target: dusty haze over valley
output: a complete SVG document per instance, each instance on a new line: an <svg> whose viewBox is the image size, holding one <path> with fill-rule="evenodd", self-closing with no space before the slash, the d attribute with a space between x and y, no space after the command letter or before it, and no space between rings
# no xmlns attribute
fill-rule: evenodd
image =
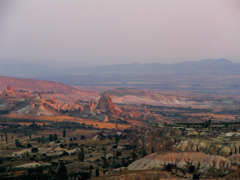
<svg viewBox="0 0 240 180"><path fill-rule="evenodd" d="M121 0L77 0L60 1L36 0L32 1L22 0L1 0L0 5L0 179L7 180L60 180L77 180L94 179L113 180L182 179L240 179L240 2L236 0L180 0L133 0L129 1Z"/></svg>

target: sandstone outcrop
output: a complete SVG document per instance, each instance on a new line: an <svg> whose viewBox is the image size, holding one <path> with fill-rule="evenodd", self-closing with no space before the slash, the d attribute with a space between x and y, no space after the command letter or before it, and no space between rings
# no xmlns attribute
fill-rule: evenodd
<svg viewBox="0 0 240 180"><path fill-rule="evenodd" d="M7 87L7 91L12 91L13 92L14 91L12 87L8 85Z"/></svg>
<svg viewBox="0 0 240 180"><path fill-rule="evenodd" d="M94 101L92 99L90 102L90 107L93 111L94 107Z"/></svg>
<svg viewBox="0 0 240 180"><path fill-rule="evenodd" d="M62 111L77 112L81 112L83 111L83 107L78 103L74 102L76 103L66 102L68 103L61 101L55 100L54 104L52 101L49 101L47 102L48 106L49 106L58 111Z"/></svg>
<svg viewBox="0 0 240 180"><path fill-rule="evenodd" d="M99 100L97 108L102 114L109 115L113 115L117 116L122 112L119 108L114 105L111 97L108 92L106 92L102 94Z"/></svg>

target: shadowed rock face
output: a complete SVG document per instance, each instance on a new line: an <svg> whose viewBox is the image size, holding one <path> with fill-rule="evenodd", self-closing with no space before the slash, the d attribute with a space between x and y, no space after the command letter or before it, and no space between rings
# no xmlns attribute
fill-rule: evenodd
<svg viewBox="0 0 240 180"><path fill-rule="evenodd" d="M49 101L51 104L55 104L56 102L56 101L52 96L49 100Z"/></svg>
<svg viewBox="0 0 240 180"><path fill-rule="evenodd" d="M172 164L179 168L183 169L187 169L189 165L194 165L195 168L199 170L200 173L207 173L209 169L213 168L216 169L224 169L222 168L230 169L231 167L231 161L228 159L220 156L208 155L198 152L183 152L179 153L170 153L162 155L163 154L160 155L156 153L151 154L134 162L128 166L128 170L144 170L154 168L158 168L163 169L165 168L167 164Z"/></svg>
<svg viewBox="0 0 240 180"><path fill-rule="evenodd" d="M12 87L8 85L7 88L8 91L14 91Z"/></svg>
<svg viewBox="0 0 240 180"><path fill-rule="evenodd" d="M108 115L114 115L118 116L122 111L114 105L111 97L108 92L106 92L102 94L99 100L97 108L101 113Z"/></svg>

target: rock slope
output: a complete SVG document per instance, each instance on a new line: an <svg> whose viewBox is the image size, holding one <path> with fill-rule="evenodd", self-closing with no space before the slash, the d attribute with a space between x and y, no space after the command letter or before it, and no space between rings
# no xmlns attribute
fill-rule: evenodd
<svg viewBox="0 0 240 180"><path fill-rule="evenodd" d="M188 169L189 165L194 165L196 169L198 169L200 173L207 173L211 168L218 169L226 169L224 168L230 169L231 167L231 162L226 158L220 156L208 155L198 152L183 152L179 153L174 153L160 154L154 153L149 155L134 162L128 166L128 170L145 170L155 168L165 169L166 165L168 164L172 164L178 168L183 169Z"/></svg>

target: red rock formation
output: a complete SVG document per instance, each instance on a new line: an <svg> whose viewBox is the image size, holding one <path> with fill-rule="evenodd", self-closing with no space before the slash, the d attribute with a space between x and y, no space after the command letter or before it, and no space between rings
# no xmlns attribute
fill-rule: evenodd
<svg viewBox="0 0 240 180"><path fill-rule="evenodd" d="M51 104L55 104L56 102L56 101L52 96L49 100L49 101Z"/></svg>
<svg viewBox="0 0 240 180"><path fill-rule="evenodd" d="M97 109L102 113L108 115L117 115L117 116L122 112L121 109L117 108L113 103L112 99L108 92L106 92L102 94L98 103Z"/></svg>
<svg viewBox="0 0 240 180"><path fill-rule="evenodd" d="M94 107L94 101L92 99L90 103L90 108L93 109Z"/></svg>
<svg viewBox="0 0 240 180"><path fill-rule="evenodd" d="M8 91L12 91L13 92L14 91L12 87L8 85L7 88Z"/></svg>

